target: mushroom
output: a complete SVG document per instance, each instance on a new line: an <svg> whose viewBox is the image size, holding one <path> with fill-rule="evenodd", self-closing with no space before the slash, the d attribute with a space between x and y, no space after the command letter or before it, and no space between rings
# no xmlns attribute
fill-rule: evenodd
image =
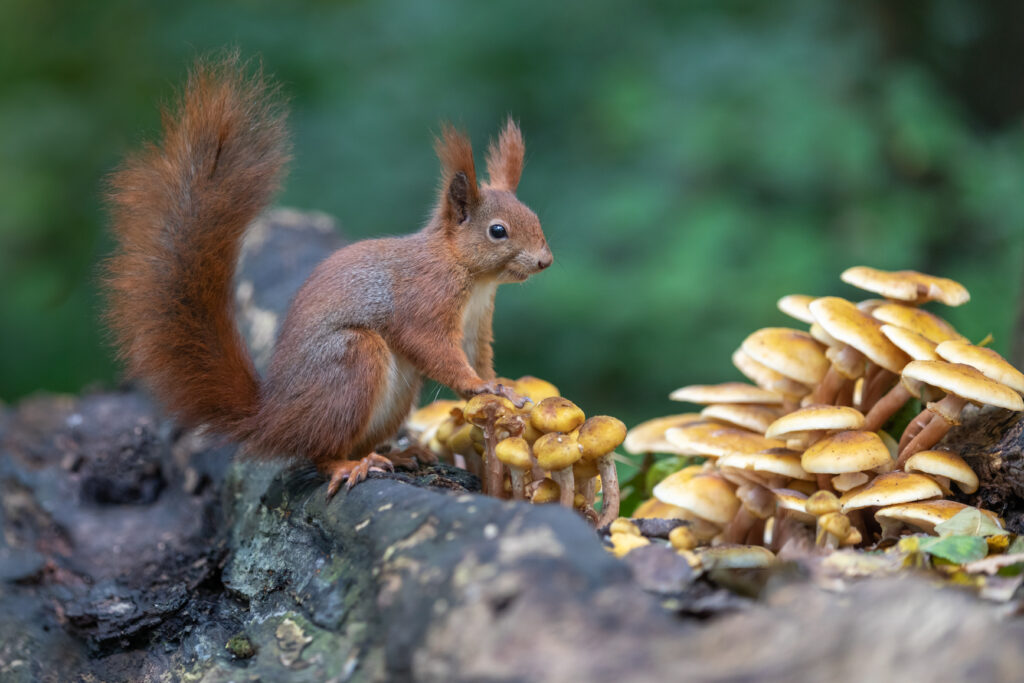
<svg viewBox="0 0 1024 683"><path fill-rule="evenodd" d="M735 404L743 403L764 404L781 404L783 400L779 394L756 386L740 382L728 382L715 385L688 385L675 390L669 395L670 400L702 404L730 403Z"/></svg>
<svg viewBox="0 0 1024 683"><path fill-rule="evenodd" d="M790 440L800 440L802 436L810 445L830 432L849 430L859 430L864 422L864 416L857 410L851 407L826 405L809 405L781 417L770 425L764 435L769 438L786 438Z"/></svg>
<svg viewBox="0 0 1024 683"><path fill-rule="evenodd" d="M778 309L785 314L807 324L812 324L816 322L808 307L811 302L818 298L813 296L796 294L784 296L778 300L777 305Z"/></svg>
<svg viewBox="0 0 1024 683"><path fill-rule="evenodd" d="M550 478L544 478L532 482L531 486L533 489L529 496L532 504L545 504L558 502L561 498L561 490L558 484Z"/></svg>
<svg viewBox="0 0 1024 683"><path fill-rule="evenodd" d="M1022 373L999 354L991 349L971 344L965 341L950 340L939 343L935 350L939 357L949 362L965 364L975 368L988 378L1010 387L1019 393L1024 393L1024 373Z"/></svg>
<svg viewBox="0 0 1024 683"><path fill-rule="evenodd" d="M425 446L441 424L451 416L452 409L460 408L465 404L461 401L451 400L437 400L412 412L406 420L405 424L410 435Z"/></svg>
<svg viewBox="0 0 1024 683"><path fill-rule="evenodd" d="M495 455L509 470L513 500L523 500L525 496L525 473L531 470L533 461L530 446L523 437L509 437L497 443L495 447Z"/></svg>
<svg viewBox="0 0 1024 683"><path fill-rule="evenodd" d="M918 304L936 300L950 306L958 306L970 300L969 292L960 284L950 279L933 276L910 270L894 271L886 271L864 266L856 266L845 270L840 277L842 281L864 290L872 292L888 298Z"/></svg>
<svg viewBox="0 0 1024 683"><path fill-rule="evenodd" d="M625 425L616 418L602 415L589 418L579 427L576 438L580 447L583 459L590 462L596 462L603 489L602 513L598 521L599 527L619 515L619 489L613 455L614 449L623 443L627 432Z"/></svg>
<svg viewBox="0 0 1024 683"><path fill-rule="evenodd" d="M749 335L741 344L741 350L752 359L785 376L805 385L812 386L816 385L823 379L829 368L829 362L825 355L823 346L808 333L788 328L763 328Z"/></svg>
<svg viewBox="0 0 1024 683"><path fill-rule="evenodd" d="M935 526L950 519L957 514L970 506L955 501L938 499L921 502L903 503L882 508L876 511L875 518L882 527L882 538L897 538L901 529L906 526L910 527L914 530L930 534L935 534ZM980 511L1002 525L994 513L984 509Z"/></svg>
<svg viewBox="0 0 1024 683"><path fill-rule="evenodd" d="M871 406L865 416L864 430L877 431L910 399L911 393L905 382L897 381L884 396L878 397L880 393L878 386L868 387L862 406ZM886 324L881 326L882 333L913 360L938 360L935 344L918 333L892 325Z"/></svg>
<svg viewBox="0 0 1024 683"><path fill-rule="evenodd" d="M852 529L850 519L845 515L839 512L829 512L818 518L818 529L816 535L816 546L825 549L835 549L846 540Z"/></svg>
<svg viewBox="0 0 1024 683"><path fill-rule="evenodd" d="M484 445L484 464L485 472L483 492L501 498L503 494L504 469L502 463L495 454L495 447L498 441L498 423L515 415L517 407L505 397L487 394L481 394L471 398L462 410L468 422L483 429Z"/></svg>
<svg viewBox="0 0 1024 683"><path fill-rule="evenodd" d="M837 475L848 473L863 472L890 465L892 461L889 450L879 436L873 432L851 431L843 431L824 438L807 448L801 457L801 466L809 473L823 475ZM819 478L819 486L827 489L829 477Z"/></svg>
<svg viewBox="0 0 1024 683"><path fill-rule="evenodd" d="M770 424L781 416L781 411L778 407L753 404L729 404L723 403L710 405L701 411L701 416L706 419L721 422L759 433L763 434Z"/></svg>
<svg viewBox="0 0 1024 683"><path fill-rule="evenodd" d="M904 466L904 471L909 473L916 472L928 475L936 479L940 486L948 491L950 481L955 481L960 489L965 493L970 494L978 490L979 480L976 474L963 458L956 454L938 450L926 450L917 452L908 458Z"/></svg>
<svg viewBox="0 0 1024 683"><path fill-rule="evenodd" d="M580 426L585 421L585 416L582 410L575 404L567 399L555 396L542 399L530 412L530 422L537 430L543 433L557 432L568 433Z"/></svg>
<svg viewBox="0 0 1024 683"><path fill-rule="evenodd" d="M729 523L736 514L741 503L734 493L734 488L720 477L705 474L691 477L676 477L679 472L667 477L654 487L653 496L661 501L687 510L702 519L721 527Z"/></svg>
<svg viewBox="0 0 1024 683"><path fill-rule="evenodd" d="M574 505L575 486L572 466L582 457L582 449L578 441L570 435L559 432L549 432L538 438L533 447L534 454L541 468L551 473L551 478L558 484L560 492L560 504L571 509Z"/></svg>
<svg viewBox="0 0 1024 683"><path fill-rule="evenodd" d="M760 387L778 394L784 398L784 402L797 402L811 391L811 388L794 380L771 368L753 359L740 348L735 351L732 356L732 361L735 367L744 375Z"/></svg>
<svg viewBox="0 0 1024 683"><path fill-rule="evenodd" d="M752 453L735 453L720 457L716 464L723 472L729 470L743 470L752 472L758 476L757 482L772 488L778 488L776 481L772 481L770 477L779 477L784 481L793 479L809 481L813 481L816 477L803 469L800 463L800 453L786 448L772 448Z"/></svg>
<svg viewBox="0 0 1024 683"><path fill-rule="evenodd" d="M560 396L560 392L556 386L542 379L532 376L527 375L515 380L512 385L517 393L527 398L535 405L547 398Z"/></svg>
<svg viewBox="0 0 1024 683"><path fill-rule="evenodd" d="M880 323L858 309L853 303L837 297L823 297L813 302L809 306L817 321L827 333L841 343L841 347L831 347L827 355L832 364L828 373L810 397L813 403L832 403L845 384L855 380L866 373L865 358L877 367L897 374L910 359L880 332Z"/></svg>
<svg viewBox="0 0 1024 683"><path fill-rule="evenodd" d="M757 524L762 523L774 513L776 502L774 495L768 488L754 484L743 484L737 487L735 494L741 504L733 518L726 525L718 539L723 543L737 543L745 540Z"/></svg>
<svg viewBox="0 0 1024 683"><path fill-rule="evenodd" d="M689 525L681 525L672 529L669 533L668 539L673 548L677 550L685 550L690 551L697 547L699 541Z"/></svg>
<svg viewBox="0 0 1024 683"><path fill-rule="evenodd" d="M948 393L941 401L930 403L908 426L901 443L901 447L897 467L902 467L910 456L919 451L928 449L939 441L954 423L958 423L961 411L968 401L1019 411L1024 410L1024 402L1018 393L1006 386L988 378L976 369L968 365L938 361L913 361L904 368L903 377L939 388Z"/></svg>
<svg viewBox="0 0 1024 683"><path fill-rule="evenodd" d="M657 418L643 422L629 430L623 443L624 450L635 455L641 455L649 453L676 453L675 447L664 438L665 432L668 428L683 426L687 424L704 420L699 413L687 413Z"/></svg>
<svg viewBox="0 0 1024 683"><path fill-rule="evenodd" d="M775 555L769 550L761 546L728 544L715 546L703 549L697 553L702 565L705 570L710 571L714 569L751 569L771 567L776 561Z"/></svg>
<svg viewBox="0 0 1024 683"><path fill-rule="evenodd" d="M891 472L877 477L865 486L847 493L839 499L843 513L869 507L880 507L941 497L942 492L937 483L927 476L902 472Z"/></svg>
<svg viewBox="0 0 1024 683"><path fill-rule="evenodd" d="M612 545L611 551L617 558L621 558L633 550L637 548L646 546L650 544L650 540L645 537L628 533L614 533L610 535L610 541Z"/></svg>
<svg viewBox="0 0 1024 683"><path fill-rule="evenodd" d="M725 427L717 423L692 423L681 427L669 429L665 432L666 439L680 450L695 455L703 455L715 458L738 453L754 453L768 449L785 447L785 442L767 438L749 431L731 427Z"/></svg>
<svg viewBox="0 0 1024 683"><path fill-rule="evenodd" d="M887 303L874 309L871 314L875 319L916 333L936 344L950 340L965 341L963 336L958 333L947 321L927 311L911 306L895 303Z"/></svg>

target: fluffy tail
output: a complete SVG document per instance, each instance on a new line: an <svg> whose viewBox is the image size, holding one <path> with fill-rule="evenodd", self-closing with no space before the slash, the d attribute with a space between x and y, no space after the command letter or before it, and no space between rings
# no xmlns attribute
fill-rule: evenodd
<svg viewBox="0 0 1024 683"><path fill-rule="evenodd" d="M234 321L232 281L243 234L248 224L260 213L279 184L289 157L284 110L260 73L250 77L235 54L215 63L198 63L190 75L184 95L174 111L163 113L163 143L149 146L129 157L111 179L110 201L113 229L120 247L108 263L109 310L107 318L130 374L144 380L160 401L186 425L207 424L216 431L240 440L249 437L260 400L260 381Z"/></svg>

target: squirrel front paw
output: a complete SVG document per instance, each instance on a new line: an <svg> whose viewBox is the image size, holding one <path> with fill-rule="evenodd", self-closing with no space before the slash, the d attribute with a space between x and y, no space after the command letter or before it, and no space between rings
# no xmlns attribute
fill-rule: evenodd
<svg viewBox="0 0 1024 683"><path fill-rule="evenodd" d="M492 394L506 398L510 401L518 408L522 408L529 399L517 393L509 386L493 380L482 383L468 392L469 395Z"/></svg>

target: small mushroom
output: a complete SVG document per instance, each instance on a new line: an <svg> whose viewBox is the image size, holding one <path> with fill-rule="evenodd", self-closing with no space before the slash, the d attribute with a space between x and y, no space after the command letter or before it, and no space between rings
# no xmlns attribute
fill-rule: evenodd
<svg viewBox="0 0 1024 683"><path fill-rule="evenodd" d="M591 462L596 462L603 488L602 513L598 521L599 526L616 517L619 510L619 489L613 455L614 449L623 443L627 432L624 424L618 419L608 416L594 416L587 420L580 426L576 437L584 459Z"/></svg>
<svg viewBox="0 0 1024 683"><path fill-rule="evenodd" d="M823 346L808 333L787 328L763 328L749 335L741 344L742 351L756 361L783 375L808 386L816 385L825 377L830 365L825 355Z"/></svg>
<svg viewBox="0 0 1024 683"><path fill-rule="evenodd" d="M743 404L751 403L756 404L782 404L782 397L777 393L752 385L740 382L727 382L715 385L688 385L675 390L669 395L670 400L708 405L720 403Z"/></svg>
<svg viewBox="0 0 1024 683"><path fill-rule="evenodd" d="M713 420L763 434L768 427L783 414L778 407L753 404L713 404L708 406L701 411L701 416L706 419Z"/></svg>
<svg viewBox="0 0 1024 683"><path fill-rule="evenodd" d="M569 435L558 432L549 432L540 437L534 445L533 451L541 468L551 473L551 478L558 484L560 492L560 504L571 509L574 505L575 485L572 466L582 457L582 449L578 441Z"/></svg>
<svg viewBox="0 0 1024 683"><path fill-rule="evenodd" d="M796 403L812 389L753 359L740 348L735 351L732 356L732 362L737 369L759 387L781 395L785 402Z"/></svg>
<svg viewBox="0 0 1024 683"><path fill-rule="evenodd" d="M556 386L542 379L532 376L527 375L519 378L513 382L513 387L517 393L527 398L535 405L547 398L560 396L560 392Z"/></svg>
<svg viewBox="0 0 1024 683"><path fill-rule="evenodd" d="M657 418L643 422L629 430L623 444L624 449L628 452L635 455L643 455L649 453L675 453L675 447L666 440L664 436L667 429L686 425L703 419L699 413L687 413Z"/></svg>
<svg viewBox="0 0 1024 683"><path fill-rule="evenodd" d="M515 405L505 397L487 394L481 394L471 398L463 409L466 420L482 429L484 438L484 466L485 470L484 493L498 497L503 495L504 466L494 452L498 440L498 426L500 422L514 415L516 411Z"/></svg>
<svg viewBox="0 0 1024 683"><path fill-rule="evenodd" d="M530 446L523 437L509 437L497 443L495 447L495 455L509 470L513 500L523 500L525 496L525 474L531 470L533 461Z"/></svg>
<svg viewBox="0 0 1024 683"><path fill-rule="evenodd" d="M545 504L559 502L561 498L561 491L559 485L551 479L547 478L543 478L532 482L531 486L533 489L529 496L532 504Z"/></svg>
<svg viewBox="0 0 1024 683"><path fill-rule="evenodd" d="M698 543L697 537L688 525L680 525L671 530L668 537L670 543L674 549L690 551L697 547Z"/></svg>
<svg viewBox="0 0 1024 683"><path fill-rule="evenodd" d="M734 488L721 478L705 474L689 477L676 476L678 472L667 477L654 487L653 496L663 502L680 507L691 512L700 518L722 527L729 523L736 514L741 503L734 493Z"/></svg>
<svg viewBox="0 0 1024 683"><path fill-rule="evenodd" d="M963 458L956 454L938 450L927 450L917 452L906 460L904 471L911 473L915 472L946 480L955 481L960 489L965 493L970 494L978 490L979 480L976 474Z"/></svg>
<svg viewBox="0 0 1024 683"><path fill-rule="evenodd" d="M851 522L847 516L838 512L829 512L818 518L818 528L816 536L816 546L825 549L835 549L846 539L851 530Z"/></svg>
<svg viewBox="0 0 1024 683"><path fill-rule="evenodd" d="M584 422L585 416L582 410L575 404L567 399L555 396L543 399L530 413L530 422L537 430L543 433L559 432L568 433L574 430Z"/></svg>
<svg viewBox="0 0 1024 683"><path fill-rule="evenodd" d="M942 492L938 485L927 476L902 472L893 472L880 475L863 487L845 494L840 498L841 508L844 513L854 510L870 507L881 507L934 498L941 498Z"/></svg>
<svg viewBox="0 0 1024 683"><path fill-rule="evenodd" d="M867 431L876 431L909 400L912 394L907 385L902 381L898 381L882 396L878 385L869 387L863 402L863 406L869 406L863 428ZM935 344L917 333L906 329L887 324L880 327L884 335L914 360L939 360L935 350Z"/></svg>
<svg viewBox="0 0 1024 683"><path fill-rule="evenodd" d="M958 306L970 300L970 294L961 284L947 278L933 276L910 270L894 271L886 271L865 266L856 266L845 270L840 276L842 281L864 290L892 299L918 304L936 300L950 306Z"/></svg>

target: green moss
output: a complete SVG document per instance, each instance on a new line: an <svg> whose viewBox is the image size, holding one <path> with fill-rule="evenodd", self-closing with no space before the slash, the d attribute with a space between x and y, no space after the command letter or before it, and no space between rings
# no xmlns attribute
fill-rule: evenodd
<svg viewBox="0 0 1024 683"><path fill-rule="evenodd" d="M237 659L246 659L250 658L256 654L257 649L244 633L240 633L231 637L225 646L225 648L231 655Z"/></svg>

